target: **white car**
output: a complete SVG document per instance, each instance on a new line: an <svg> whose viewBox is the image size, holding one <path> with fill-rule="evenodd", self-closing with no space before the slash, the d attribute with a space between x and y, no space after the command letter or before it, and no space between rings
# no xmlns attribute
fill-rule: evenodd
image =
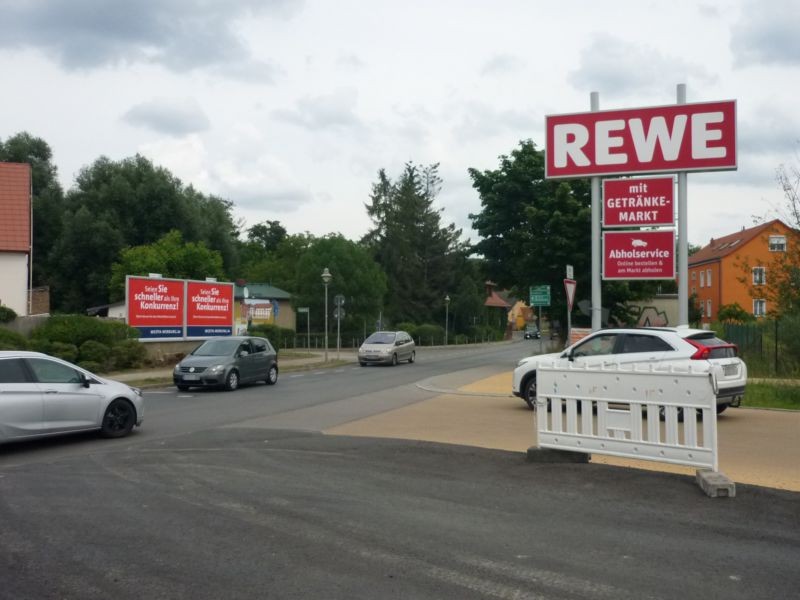
<svg viewBox="0 0 800 600"><path fill-rule="evenodd" d="M561 352L528 357L521 360L514 371L512 388L513 394L521 398L534 410L536 400L536 369L541 362L566 361L587 365L641 363L668 366L677 362L684 363L691 360L702 360L718 367L717 413L722 413L729 406L738 407L743 399L747 378L746 364L737 355L737 347L719 339L714 332L683 327L664 328L600 329Z"/></svg>
<svg viewBox="0 0 800 600"><path fill-rule="evenodd" d="M144 404L141 391L119 382L102 378L63 360L39 352L16 351L0 351L0 443L78 432L97 430L105 437L114 438L125 436L143 421Z"/></svg>

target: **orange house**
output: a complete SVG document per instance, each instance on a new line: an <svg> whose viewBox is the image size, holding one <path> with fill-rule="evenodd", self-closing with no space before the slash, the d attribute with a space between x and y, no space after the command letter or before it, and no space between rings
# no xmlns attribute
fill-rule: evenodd
<svg viewBox="0 0 800 600"><path fill-rule="evenodd" d="M712 239L709 244L688 258L689 266L689 293L696 295L698 308L702 310L702 323L710 323L716 319L720 306L738 303L745 311L757 317L763 317L771 308L767 301L770 282L770 267L779 256L778 253L786 253L790 244L800 241L798 233L778 219L716 239Z"/></svg>

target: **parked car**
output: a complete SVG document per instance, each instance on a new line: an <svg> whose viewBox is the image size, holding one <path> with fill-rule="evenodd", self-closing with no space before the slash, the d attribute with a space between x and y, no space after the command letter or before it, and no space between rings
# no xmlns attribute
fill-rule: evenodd
<svg viewBox="0 0 800 600"><path fill-rule="evenodd" d="M609 329L596 331L561 352L528 357L520 360L513 374L512 392L526 402L531 409L535 409L536 397L536 368L542 361L567 361L585 365L645 363L665 366L697 360L705 361L717 367L718 376L717 413L721 413L730 406L739 407L744 396L747 378L746 364L738 356L737 347L717 338L715 332L684 327Z"/></svg>
<svg viewBox="0 0 800 600"><path fill-rule="evenodd" d="M415 343L409 334L403 331L379 331L370 335L359 348L358 355L359 362L362 367L371 364L387 364L396 365L399 361L406 360L410 363L415 362Z"/></svg>
<svg viewBox="0 0 800 600"><path fill-rule="evenodd" d="M134 426L140 426L143 420L144 404L141 391L123 383L100 377L71 363L42 353L23 351L0 351L0 443L78 432L97 430L105 437L116 438L129 434Z"/></svg>
<svg viewBox="0 0 800 600"><path fill-rule="evenodd" d="M262 381L269 385L276 384L278 377L278 367L277 352L268 339L257 337L235 336L206 340L176 365L173 372L173 382L179 390L185 391L192 387L220 386L229 391L237 389L241 384Z"/></svg>
<svg viewBox="0 0 800 600"><path fill-rule="evenodd" d="M539 328L535 325L526 325L524 332L524 339L540 339L541 335Z"/></svg>

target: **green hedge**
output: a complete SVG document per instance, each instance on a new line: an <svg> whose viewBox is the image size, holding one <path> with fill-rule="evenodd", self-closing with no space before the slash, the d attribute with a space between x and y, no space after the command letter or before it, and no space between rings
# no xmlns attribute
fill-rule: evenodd
<svg viewBox="0 0 800 600"><path fill-rule="evenodd" d="M0 304L0 323L8 323L14 320L17 316L15 311L9 307Z"/></svg>
<svg viewBox="0 0 800 600"><path fill-rule="evenodd" d="M43 339L55 342L73 344L79 347L85 342L91 340L110 346L127 339L137 339L139 334L138 330L118 321L108 321L97 318L80 315L60 315L50 317L47 321L35 329L31 335L31 339Z"/></svg>
<svg viewBox="0 0 800 600"><path fill-rule="evenodd" d="M28 348L28 344L26 338L20 334L0 326L0 350L24 350Z"/></svg>
<svg viewBox="0 0 800 600"><path fill-rule="evenodd" d="M285 347L285 340L294 340L296 334L295 330L287 328L283 328L276 325L266 324L257 324L248 329L248 334L255 336L266 337L277 350Z"/></svg>

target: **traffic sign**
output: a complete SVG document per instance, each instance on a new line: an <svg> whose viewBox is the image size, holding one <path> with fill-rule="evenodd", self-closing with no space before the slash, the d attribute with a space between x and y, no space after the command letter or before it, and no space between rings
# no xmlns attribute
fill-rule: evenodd
<svg viewBox="0 0 800 600"><path fill-rule="evenodd" d="M339 319L340 319L344 318L345 314L345 310L344 309L340 307L336 307L333 312L333 314L334 318Z"/></svg>
<svg viewBox="0 0 800 600"><path fill-rule="evenodd" d="M309 307L298 307L297 310L298 313L308 313L309 311Z"/></svg>
<svg viewBox="0 0 800 600"><path fill-rule="evenodd" d="M576 287L576 281L572 279L564 279L564 283L567 299L568 311L572 310L575 295Z"/></svg>
<svg viewBox="0 0 800 600"><path fill-rule="evenodd" d="M534 307L541 306L549 307L551 302L550 293L550 285L539 285L537 286L530 286L529 292L530 306Z"/></svg>
<svg viewBox="0 0 800 600"><path fill-rule="evenodd" d="M574 279L574 272L573 265L566 265L566 278L569 279Z"/></svg>
<svg viewBox="0 0 800 600"><path fill-rule="evenodd" d="M345 303L345 297L341 294L337 294L334 298L334 303L335 305L340 307L344 305Z"/></svg>

